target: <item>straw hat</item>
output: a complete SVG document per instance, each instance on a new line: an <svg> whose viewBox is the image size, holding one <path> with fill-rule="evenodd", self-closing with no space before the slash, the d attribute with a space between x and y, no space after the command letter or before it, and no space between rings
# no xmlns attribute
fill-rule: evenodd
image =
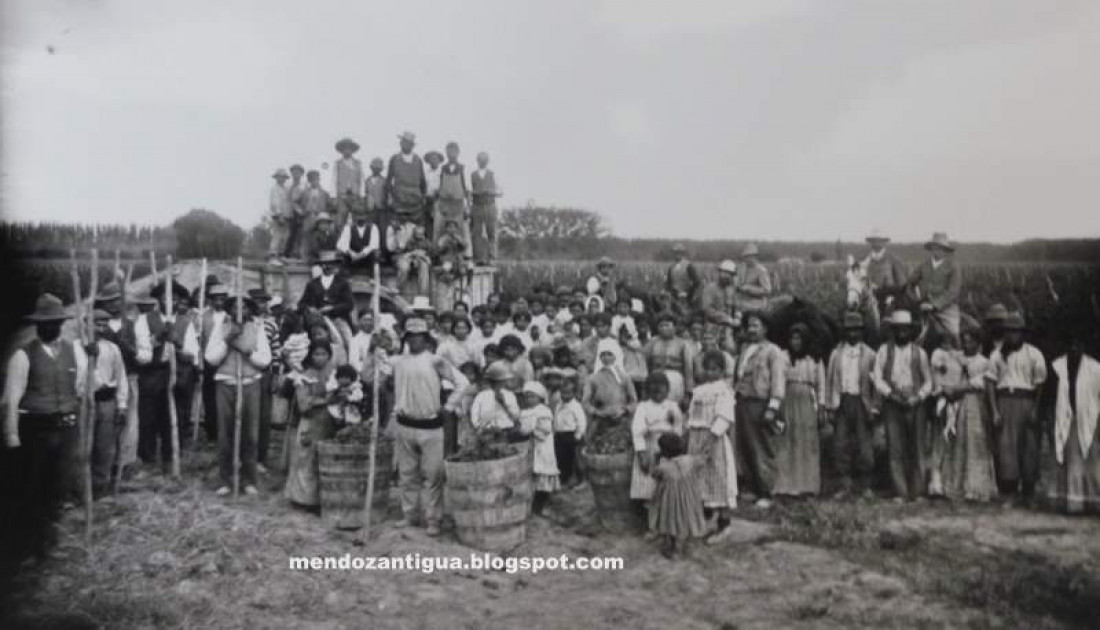
<svg viewBox="0 0 1100 630"><path fill-rule="evenodd" d="M443 154L435 150L431 150L424 154L423 159L429 163L436 159L441 164L445 159Z"/></svg>
<svg viewBox="0 0 1100 630"><path fill-rule="evenodd" d="M286 169L282 168L278 168L274 173L272 177L276 179L289 179L289 174Z"/></svg>
<svg viewBox="0 0 1100 630"><path fill-rule="evenodd" d="M935 232L930 240L925 245L925 249L941 248L942 250L950 252L954 251L954 247L950 242L946 233L942 232Z"/></svg>
<svg viewBox="0 0 1100 630"><path fill-rule="evenodd" d="M853 312L846 312L843 319L842 327L845 329L864 329L864 324L863 319L859 313Z"/></svg>
<svg viewBox="0 0 1100 630"><path fill-rule="evenodd" d="M93 312L93 320L97 322L102 321L107 321L112 319L112 315L106 311L102 309L95 309Z"/></svg>
<svg viewBox="0 0 1100 630"><path fill-rule="evenodd" d="M334 145L337 152L344 153L345 148L349 150L353 153L357 152L360 148L360 145L350 138L343 138Z"/></svg>
<svg viewBox="0 0 1100 630"><path fill-rule="evenodd" d="M397 136L400 141L406 141L410 142L415 143L416 137L414 133L410 131L405 131Z"/></svg>
<svg viewBox="0 0 1100 630"><path fill-rule="evenodd" d="M908 310L899 309L892 312L888 320L888 323L893 326L913 326L914 324L912 316Z"/></svg>
<svg viewBox="0 0 1100 630"><path fill-rule="evenodd" d="M615 267L615 263L610 257L604 256L600 258L597 264L597 268L610 267Z"/></svg>
<svg viewBox="0 0 1100 630"><path fill-rule="evenodd" d="M426 311L434 311L429 299L427 296L414 296L411 306L411 310L423 312Z"/></svg>
<svg viewBox="0 0 1100 630"><path fill-rule="evenodd" d="M208 287L207 291L207 295L211 297L218 296L227 296L229 292L227 286L223 284L219 283L212 286Z"/></svg>
<svg viewBox="0 0 1100 630"><path fill-rule="evenodd" d="M404 329L404 337L416 334L427 335L430 333L425 319L414 317L409 319L405 322Z"/></svg>
<svg viewBox="0 0 1100 630"><path fill-rule="evenodd" d="M498 382L510 380L512 376L511 370L499 361L490 365L485 371L483 377L490 382Z"/></svg>
<svg viewBox="0 0 1100 630"><path fill-rule="evenodd" d="M340 262L337 252L333 250L324 250L319 253L315 260L316 263L324 265L325 264L336 264Z"/></svg>
<svg viewBox="0 0 1100 630"><path fill-rule="evenodd" d="M70 319L71 315L67 312L61 300L57 297L49 293L44 293L36 300L35 311L25 318L30 321L41 322L58 321Z"/></svg>
<svg viewBox="0 0 1100 630"><path fill-rule="evenodd" d="M315 219L315 223L330 222L334 221L333 217L328 213L323 211L318 213Z"/></svg>
<svg viewBox="0 0 1100 630"><path fill-rule="evenodd" d="M750 243L741 251L740 257L743 258L755 256L759 256L759 251L757 245L754 243Z"/></svg>
<svg viewBox="0 0 1100 630"><path fill-rule="evenodd" d="M548 394L546 388L540 383L536 381L527 381L522 388L523 393L529 393L537 395L541 401L545 402L548 398Z"/></svg>
<svg viewBox="0 0 1100 630"><path fill-rule="evenodd" d="M97 294L95 298L95 302L107 302L122 298L122 291L120 285L116 282L112 281L104 285Z"/></svg>
<svg viewBox="0 0 1100 630"><path fill-rule="evenodd" d="M984 321L1005 321L1009 315L1007 308L1002 303L995 303L989 307L984 316Z"/></svg>
<svg viewBox="0 0 1100 630"><path fill-rule="evenodd" d="M686 253L686 249L684 245L680 243L676 243L672 248L672 252L679 254Z"/></svg>
<svg viewBox="0 0 1100 630"><path fill-rule="evenodd" d="M890 242L890 238L884 234L882 230L876 227L871 232L866 238L866 242L871 243L886 243Z"/></svg>
<svg viewBox="0 0 1100 630"><path fill-rule="evenodd" d="M731 260L727 259L721 262L718 268L720 272L732 274L737 274L737 266L735 262Z"/></svg>

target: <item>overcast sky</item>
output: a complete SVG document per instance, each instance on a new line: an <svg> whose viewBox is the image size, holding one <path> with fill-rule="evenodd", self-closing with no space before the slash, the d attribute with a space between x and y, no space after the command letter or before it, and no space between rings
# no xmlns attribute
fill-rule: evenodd
<svg viewBox="0 0 1100 630"><path fill-rule="evenodd" d="M962 240L1008 241L1034 236L1100 236L1100 3L1093 0L874 0L554 1L480 0L446 1L4 0L2 55L2 206L6 218L163 223L193 207L210 208L247 227L260 221L274 169L297 161L314 168L334 159L333 142L346 134L361 142L363 161L397 151L396 133L413 129L421 152L457 140L469 165L477 151L488 150L505 193L504 205L542 204L598 209L620 235L698 238L855 239L877 225L902 240L923 239L936 229Z"/></svg>

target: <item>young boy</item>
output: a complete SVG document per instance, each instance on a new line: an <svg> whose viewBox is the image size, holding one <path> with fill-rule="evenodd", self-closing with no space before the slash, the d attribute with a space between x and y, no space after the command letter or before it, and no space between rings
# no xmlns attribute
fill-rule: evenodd
<svg viewBox="0 0 1100 630"><path fill-rule="evenodd" d="M427 166L424 172L426 182L425 187L424 213L426 218L425 227L429 232L429 236L433 241L438 239L442 234L434 219L437 215L436 207L440 189L442 171L440 167L444 160L443 154L433 150L428 152L422 157Z"/></svg>
<svg viewBox="0 0 1100 630"><path fill-rule="evenodd" d="M854 488L860 489L866 498L870 496L869 478L874 466L871 419L874 407L874 389L871 372L875 361L875 352L863 342L864 328L862 318L858 313L850 312L845 314L843 324L845 339L832 353L828 362L823 400L823 405L834 426L834 462L841 484L836 496L840 499Z"/></svg>
<svg viewBox="0 0 1100 630"><path fill-rule="evenodd" d="M563 378L560 391L561 401L555 412L553 425L554 431L555 454L558 462L562 484L569 488L576 471L576 453L587 431L587 417L583 408L576 396L577 385L575 378Z"/></svg>
<svg viewBox="0 0 1100 630"><path fill-rule="evenodd" d="M117 447L125 425L130 392L127 373L122 353L118 345L112 342L109 325L112 315L105 310L97 309L93 314L97 337L95 346L88 349L89 365L94 371L94 389L95 409L93 435L92 470L93 493L96 498L108 492Z"/></svg>
<svg viewBox="0 0 1100 630"><path fill-rule="evenodd" d="M454 276L461 279L466 277L466 252L468 248L468 242L463 239L458 222L449 218L444 224L443 233L437 232L435 251L441 265L448 268Z"/></svg>
<svg viewBox="0 0 1100 630"><path fill-rule="evenodd" d="M336 150L341 156L335 163L333 171L334 182L333 193L335 198L339 200L337 207L337 224L342 228L350 213L351 200L358 199L363 188L363 170L361 161L353 156L359 149L359 145L348 137L337 142L335 146Z"/></svg>
<svg viewBox="0 0 1100 630"><path fill-rule="evenodd" d="M450 142L445 148L447 159L440 172L438 199L433 220L437 237L444 228L446 222L455 221L459 228L460 237L466 248L464 254L466 258L472 258L472 246L470 228L467 218L468 213L467 204L470 198L470 192L467 186L465 168L458 160L460 151L458 143Z"/></svg>
<svg viewBox="0 0 1100 630"><path fill-rule="evenodd" d="M496 180L494 172L489 169L489 154L482 152L477 155L478 168L471 176L471 228L473 239L473 256L481 265L491 265L497 258L497 216L496 199L502 195Z"/></svg>
<svg viewBox="0 0 1100 630"><path fill-rule="evenodd" d="M624 296L616 303L616 312L611 321L611 335L618 338L620 329L626 327L630 338L637 338L637 331L632 313L632 300L628 297Z"/></svg>
<svg viewBox="0 0 1100 630"><path fill-rule="evenodd" d="M418 295L427 295L429 290L431 261L429 255L430 246L422 227L411 221L391 225L387 230L387 243L391 252L396 258L395 263L397 271L397 287L408 298ZM407 292L406 285L409 273L415 269L417 275L417 286L414 292Z"/></svg>

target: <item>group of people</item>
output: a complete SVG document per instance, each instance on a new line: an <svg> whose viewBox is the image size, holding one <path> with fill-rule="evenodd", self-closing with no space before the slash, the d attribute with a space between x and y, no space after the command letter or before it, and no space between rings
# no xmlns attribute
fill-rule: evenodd
<svg viewBox="0 0 1100 630"><path fill-rule="evenodd" d="M738 263L724 260L715 280L705 282L684 253L669 269L666 288L652 301L615 281L614 262L604 259L583 286L540 286L527 296L490 295L486 304L437 312L424 297L415 299L411 313L364 313L353 322L354 304L336 252L322 252L320 276L310 280L296 306L259 288L235 297L215 278L207 279L204 311L195 309L199 296L174 280L130 301L137 312L127 313L118 284L104 286L95 299L97 340L86 347L60 340L60 323L68 316L59 299L44 294L32 316L38 337L11 357L5 387L5 440L8 447L28 446L34 481L48 498L62 480L63 445L70 440L80 396L95 398L93 478L99 496L129 461L119 450L128 427L137 433L137 458L148 466L167 465L171 438L165 409L174 396L182 444L187 449L193 394L200 390L207 438L220 448L218 495L228 495L236 458L245 495L257 494L273 424L288 423L289 467L284 494L294 505L319 506L317 443L370 417L377 405L379 426L393 441L404 526L424 525L429 536L441 532L444 457L491 434L517 434L533 441L534 514L542 514L554 493L584 481L578 454L583 445L620 430L636 453L630 495L647 514L652 534L664 536L667 551L676 552L690 538L704 536L717 545L729 536L730 512L746 501L767 510L776 496L810 496L822 493L822 429L831 427L838 494L872 496L876 431L885 433L889 491L898 502L933 496L974 501L1017 497L1025 503L1035 495L1042 428L1041 398L1048 378L1056 378L1051 431L1059 471L1053 485L1064 510L1100 512L1100 453L1095 430L1100 407L1100 365L1079 342L1051 363L1027 340L1024 316L994 304L980 324L942 335L930 353L915 341L920 317L944 313L952 304L940 298L957 280L941 280L947 267L958 276L945 238L929 241L930 259L914 282L925 288L916 312L896 307L887 316L889 338L877 348L869 346L859 313L842 315L843 341L819 360L812 328L797 322L781 340L769 333L770 276L751 247ZM240 450L233 456L236 392L242 395ZM94 370L94 392L83 392L86 370ZM168 363L175 364L175 390L167 388ZM231 305L239 298L245 307L239 322ZM174 313L165 312L165 295L171 291Z"/></svg>
<svg viewBox="0 0 1100 630"><path fill-rule="evenodd" d="M353 139L343 138L334 145L340 157L334 162L331 193L322 186L320 172L297 165L275 170L265 221L271 234L269 261L277 265L287 258L313 260L321 251L335 250L344 262L353 266L370 266L378 255L397 268L400 287L414 273L420 295L428 293L428 273L433 265L446 268L446 272L460 278L471 263L490 266L497 257L497 199L502 193L486 152L477 154L477 168L467 174L457 142L448 142L443 153L433 150L421 156L415 152L415 134L407 131L399 135L400 149L387 163L377 157L370 160L368 173L356 155L360 147Z"/></svg>

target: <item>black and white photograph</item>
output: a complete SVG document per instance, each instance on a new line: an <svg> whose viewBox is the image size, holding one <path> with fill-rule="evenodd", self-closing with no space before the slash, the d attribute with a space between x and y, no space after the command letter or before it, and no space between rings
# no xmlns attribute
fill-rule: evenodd
<svg viewBox="0 0 1100 630"><path fill-rule="evenodd" d="M0 19L0 627L7 629L419 629L1096 628L1100 619L1100 4L1092 0L401 0L2 0Z"/></svg>

